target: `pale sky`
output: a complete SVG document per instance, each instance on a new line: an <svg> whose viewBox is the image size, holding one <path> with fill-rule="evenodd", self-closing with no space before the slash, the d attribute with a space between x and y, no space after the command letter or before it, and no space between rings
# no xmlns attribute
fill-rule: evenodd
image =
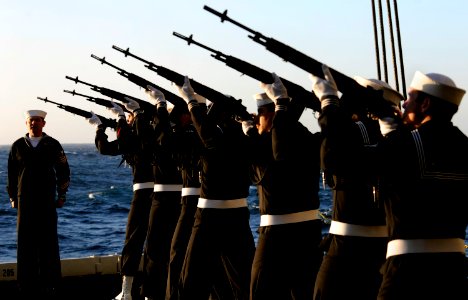
<svg viewBox="0 0 468 300"><path fill-rule="evenodd" d="M2 124L0 128L0 145L9 145L27 132L23 112L29 109L41 109L47 111L45 132L64 143L94 143L95 129L82 117L76 116L51 104L40 101L36 97L47 97L53 101L112 117L111 113L101 106L63 92L64 88L95 97L108 98L84 86L65 79L67 75L146 100L143 90L120 75L113 69L91 58L91 53L105 58L110 62L127 71L138 75L176 94L178 90L168 80L145 68L144 64L112 49L112 44L127 49L149 61L182 74L221 92L242 100L250 112L256 111L252 95L261 92L258 81L240 73L211 57L208 51L173 36L174 31L186 36L193 34L194 39L227 55L231 55L277 74L310 90L311 84L307 72L282 59L248 38L248 32L228 22L221 23L219 18L203 9L204 4L218 11L228 10L228 16L247 27L287 44L317 60L350 77L357 75L377 79L371 0L312 0L290 1L253 0L221 1L175 0L170 1L148 0L83 0L79 1L55 0L0 0L0 106L2 110ZM468 90L468 35L468 0L404 0L397 3L405 73L405 84L407 88L415 71L442 73L452 78L459 87ZM389 83L395 87L386 1L382 0L387 41L386 46ZM453 122L468 135L468 100L464 99ZM311 110L306 110L301 120L313 131L319 130ZM115 139L115 134L108 128L109 139Z"/></svg>

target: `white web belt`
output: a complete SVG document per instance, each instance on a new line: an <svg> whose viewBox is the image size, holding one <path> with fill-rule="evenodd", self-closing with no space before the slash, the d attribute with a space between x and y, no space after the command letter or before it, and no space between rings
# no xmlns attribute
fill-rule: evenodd
<svg viewBox="0 0 468 300"><path fill-rule="evenodd" d="M182 187L182 192L181 196L199 196L200 194L200 188L190 187L184 187L183 189Z"/></svg>
<svg viewBox="0 0 468 300"><path fill-rule="evenodd" d="M154 182L146 182L142 183L134 183L133 186L133 191L136 191L142 189L148 189L153 188L154 184Z"/></svg>
<svg viewBox="0 0 468 300"><path fill-rule="evenodd" d="M156 192L180 192L182 189L182 185L180 184L154 184L154 188L153 191Z"/></svg>
<svg viewBox="0 0 468 300"><path fill-rule="evenodd" d="M449 238L445 239L414 239L408 240L398 239L388 242L387 247L387 257L403 254L414 253L436 253L455 252L459 252L465 254L464 241L463 239L455 238Z"/></svg>
<svg viewBox="0 0 468 300"><path fill-rule="evenodd" d="M207 208L226 209L246 207L247 207L247 200L248 199L244 198L229 200L216 200L201 198L199 198L198 202L197 207L202 208Z"/></svg>
<svg viewBox="0 0 468 300"><path fill-rule="evenodd" d="M319 215L318 210L309 210L305 211L287 214L275 215L271 215L267 214L261 215L260 220L260 227L267 226L285 224L301 222L315 220L319 219Z"/></svg>
<svg viewBox="0 0 468 300"><path fill-rule="evenodd" d="M388 237L387 226L371 226L351 224L341 222L332 220L329 231L329 233L337 235L346 236L370 237Z"/></svg>

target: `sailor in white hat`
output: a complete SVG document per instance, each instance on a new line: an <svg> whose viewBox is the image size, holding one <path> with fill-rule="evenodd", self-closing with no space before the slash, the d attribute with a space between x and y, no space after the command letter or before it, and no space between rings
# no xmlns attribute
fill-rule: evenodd
<svg viewBox="0 0 468 300"><path fill-rule="evenodd" d="M269 131L271 130L275 109L275 103L270 99L266 93L261 93L253 95L256 101L257 107L257 114L258 118L257 127L259 134L262 134L262 132Z"/></svg>
<svg viewBox="0 0 468 300"><path fill-rule="evenodd" d="M275 104L269 97L266 93L260 93L252 95L256 103L257 109L257 113L254 118L254 120L246 120L242 121L242 129L246 135L251 135L250 130L255 129L257 130L259 135L265 132L269 132L271 129L275 112Z"/></svg>
<svg viewBox="0 0 468 300"><path fill-rule="evenodd" d="M63 207L70 182L70 169L65 152L59 141L43 132L45 121L46 112L41 110L29 110L24 113L26 119L27 133L12 144L8 158L8 175L7 188L12 208L17 209L17 264L16 277L21 299L56 299L61 279L60 256L57 227L57 208Z"/></svg>
<svg viewBox="0 0 468 300"><path fill-rule="evenodd" d="M380 204L376 174L374 169L377 144L382 138L378 123L364 105L360 105L365 99L358 98L355 94L344 94L339 99L339 92L328 67L323 64L322 69L326 80L311 74L312 90L321 102L322 110L319 119L322 137L321 158L324 189L326 183L333 191L333 212L327 236L323 244L327 246L325 256L316 278L314 290L315 299L376 299L381 282L380 267L385 261L385 257L388 234L386 224L384 206ZM383 106L398 110L403 96L385 82L375 79L368 79L357 76L353 78L362 86L383 91ZM372 99L368 102L375 102L382 99Z"/></svg>
<svg viewBox="0 0 468 300"><path fill-rule="evenodd" d="M452 123L453 116L457 112L465 91L457 86L451 78L437 73L423 73L416 71L408 91L408 97L403 104L403 125L394 126L392 131L386 133L386 141L381 148L382 152L391 154L381 158L382 170L385 179L382 183L387 192L385 201L389 239L386 255L387 259L383 268L383 283L380 288L378 299L455 299L466 293L466 274L465 233L468 223L466 216L467 202L462 200L459 195L465 195L468 184L468 137ZM448 202L452 213L449 220L436 217ZM390 124L392 120L382 120L381 124L385 123ZM431 266L427 267L429 261Z"/></svg>
<svg viewBox="0 0 468 300"><path fill-rule="evenodd" d="M422 124L434 118L442 118L449 121L457 111L463 97L465 90L457 87L452 79L444 75L436 73L430 73L424 74L417 70L409 87L408 98L404 103L403 108L405 109L403 117L405 124L417 128Z"/></svg>
<svg viewBox="0 0 468 300"><path fill-rule="evenodd" d="M39 110L29 110L25 112L25 116L26 118L35 117L40 117L44 119L47 114L45 111Z"/></svg>
<svg viewBox="0 0 468 300"><path fill-rule="evenodd" d="M444 75L436 73L424 74L418 71L414 76L408 92L408 97L403 104L404 113L402 123L399 116L380 118L381 131L386 137L377 145L380 155L375 164L379 167L381 193L385 205L388 239L385 264L381 268L383 276L377 299L455 299L466 293L466 273L465 234L468 223L466 216L467 202L459 197L465 194L468 183L468 137L452 124L452 118L457 111L465 91L456 86L452 79ZM436 217L448 202L452 213L449 220ZM333 81L320 81L324 92L317 97L328 94Z"/></svg>
<svg viewBox="0 0 468 300"><path fill-rule="evenodd" d="M287 89L276 74L272 72L273 82L259 84L265 93L255 95L259 120L258 139L251 139L250 153L252 158L251 169L251 180L257 187L260 211L259 236L251 273L251 299L313 299L315 278L324 253L318 248L321 241L321 223L318 212L320 206L317 180L320 173L319 157L321 137L319 133L313 133L298 120L304 106L298 99L290 98Z"/></svg>
<svg viewBox="0 0 468 300"><path fill-rule="evenodd" d="M26 118L26 125L28 129L28 133L27 135L33 147L37 145L42 137L43 133L43 128L46 124L45 117L47 113L41 110L29 110L24 113Z"/></svg>

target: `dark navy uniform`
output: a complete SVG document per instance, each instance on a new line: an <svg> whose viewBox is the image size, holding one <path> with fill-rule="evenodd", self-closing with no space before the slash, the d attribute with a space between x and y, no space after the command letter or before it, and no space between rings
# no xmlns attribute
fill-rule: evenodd
<svg viewBox="0 0 468 300"><path fill-rule="evenodd" d="M143 296L153 299L165 299L171 243L174 232L180 213L180 205L182 186L182 177L174 154L177 148L177 140L174 136L169 120L169 114L165 104L158 104L153 122L155 127L150 131L147 130L146 124L142 124L144 127L137 126L138 136L144 136L146 141L145 146L152 148L153 154L153 166L154 184L153 195L150 213L147 242L144 253L145 276L141 292Z"/></svg>
<svg viewBox="0 0 468 300"><path fill-rule="evenodd" d="M181 211L172 241L169 268L169 272L166 296L166 299L177 299L180 274L195 218L195 214L200 193L200 164L201 142L195 129L190 123L184 127L176 131L176 134L180 140L180 148L177 152L177 159L181 170L183 185L181 199Z"/></svg>
<svg viewBox="0 0 468 300"><path fill-rule="evenodd" d="M122 118L118 120L117 133L117 139L112 141L108 141L108 137L105 133L105 127L101 125L98 126L95 138L95 144L100 154L113 156L122 155L122 161L128 164L132 168L133 182L133 194L127 219L125 239L123 248L121 254L121 275L134 278L138 273L144 246L147 236L149 217L154 185L153 174L153 167L152 163L153 157L152 149L148 147L145 148L140 138L136 133L136 126L137 122L147 122L144 114L137 113L131 126ZM123 293L131 292L132 288L132 284L130 284L130 291L123 291Z"/></svg>
<svg viewBox="0 0 468 300"><path fill-rule="evenodd" d="M70 170L66 156L60 143L53 138L44 133L36 148L32 146L27 136L20 138L13 143L8 158L8 177L7 190L11 199L17 199L18 207L17 234L17 279L21 290L25 292L31 292L35 295L39 295L40 290L57 288L61 277L61 268L57 230L56 194L63 195L67 192L70 180Z"/></svg>
<svg viewBox="0 0 468 300"><path fill-rule="evenodd" d="M313 134L298 121L302 109L298 109L289 99L278 99L277 106L283 108L276 110L271 131L259 135L257 129L251 129L248 133L254 144L251 149L254 153L254 164L253 181L257 186L261 216L258 241L252 268L252 276L250 290L250 299L312 299L315 279L322 257L319 247L321 239L321 222L318 215L319 203L318 197L320 169L319 151L320 147L320 133Z"/></svg>
<svg viewBox="0 0 468 300"><path fill-rule="evenodd" d="M251 182L248 173L248 153L250 149L246 144L246 138L243 134L239 123L229 117L217 115L212 111L207 115L204 109L192 100L189 105L194 125L203 144L203 153L201 159L201 190L193 228L188 247L182 271L179 295L180 299L208 299L214 287L220 299L248 299L251 265L255 249L254 241L249 222L250 214L247 205L247 198ZM218 114L224 114L218 110Z"/></svg>
<svg viewBox="0 0 468 300"><path fill-rule="evenodd" d="M388 134L382 144L383 158L384 185L381 192L385 194L385 202L390 240L387 251L387 260L382 270L384 276L378 299L455 299L467 294L467 282L464 247L464 243L468 221L468 202L464 196L468 183L468 138L449 121L432 120L422 124L416 131L401 128Z"/></svg>
<svg viewBox="0 0 468 300"><path fill-rule="evenodd" d="M323 139L321 152L322 166L328 185L333 189L333 214L328 236L324 240L326 254L322 263L315 286L314 299L375 299L381 282L380 266L384 263L388 236L385 219L385 213L383 204L379 203L377 191L377 179L375 167L376 150L378 141L382 138L378 122L372 120L364 114L360 114L360 121L352 120L350 112L345 111L337 100L333 104L323 107L319 120Z"/></svg>
<svg viewBox="0 0 468 300"><path fill-rule="evenodd" d="M152 153L151 148L144 145L141 138L137 133L137 125L141 122L148 122L143 113L137 113L134 120L134 125L131 127L126 124L122 124L117 130L117 140L119 149L127 163L132 167L133 183L133 196L127 221L125 241L122 251L121 266L121 274L127 276L134 276L137 274L141 260L143 249L147 236L149 218L154 181L153 176Z"/></svg>
<svg viewBox="0 0 468 300"><path fill-rule="evenodd" d="M96 132L95 144L100 154L107 155L122 155L123 159L132 168L133 182L133 195L127 220L125 240L121 256L121 273L125 276L135 276L138 271L147 234L148 222L154 183L153 184L152 152L150 148L144 149L141 139L137 136L136 131L132 126L128 125L124 119L118 120L117 135L117 139L109 142L104 127L99 126ZM139 120L145 116L142 114L137 114L133 122L147 122Z"/></svg>

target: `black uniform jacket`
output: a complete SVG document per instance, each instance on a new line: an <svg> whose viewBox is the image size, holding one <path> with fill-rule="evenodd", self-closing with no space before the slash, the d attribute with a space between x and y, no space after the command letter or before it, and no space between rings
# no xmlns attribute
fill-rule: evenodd
<svg viewBox="0 0 468 300"><path fill-rule="evenodd" d="M220 122L215 122L214 118L210 117L201 106L194 106L191 110L193 124L197 131L203 145L201 180L201 193L199 197L214 200L226 200L246 198L249 192L249 187L251 183L249 176L249 153L250 149L247 137L243 134L240 123L229 117Z"/></svg>
<svg viewBox="0 0 468 300"><path fill-rule="evenodd" d="M273 126L270 132L259 135L255 128L248 133L254 144L251 148L254 164L253 181L258 187L260 210L261 214L285 214L317 209L319 208L319 196L318 196L320 169L319 151L321 138L319 133L313 134L299 122L295 110L291 106L286 110L280 110L276 111L273 122Z"/></svg>
<svg viewBox="0 0 468 300"><path fill-rule="evenodd" d="M44 199L51 199L49 204L55 207L53 203L56 194L66 194L70 181L70 171L67 159L63 149L59 142L45 133L43 133L43 137L37 146L33 148L26 136L15 141L12 145L8 160L8 176L7 191L11 199L25 198L29 198L38 196Z"/></svg>
<svg viewBox="0 0 468 300"><path fill-rule="evenodd" d="M468 137L450 122L441 122L433 120L422 125L416 130L410 131L403 128L389 133L381 144L384 182L382 193L385 193L390 239L458 238L465 239L468 222L468 203L465 194L468 183Z"/></svg>
<svg viewBox="0 0 468 300"><path fill-rule="evenodd" d="M321 150L322 167L326 175L328 185L334 190L333 209L333 219L347 224L380 226L386 224L384 206L378 202L377 191L378 185L377 166L377 144L382 139L378 122L366 117L359 121L352 120L350 114L337 105L329 105L323 108L319 120L323 140Z"/></svg>

